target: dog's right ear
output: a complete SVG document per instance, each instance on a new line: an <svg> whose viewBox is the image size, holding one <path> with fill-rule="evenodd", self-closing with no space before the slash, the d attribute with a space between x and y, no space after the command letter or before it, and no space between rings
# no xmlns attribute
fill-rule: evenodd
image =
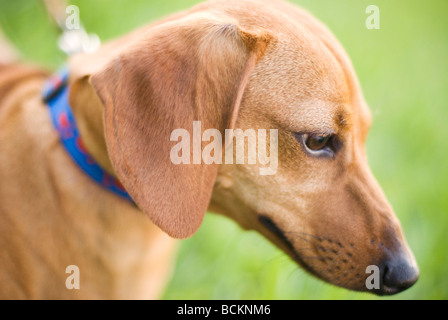
<svg viewBox="0 0 448 320"><path fill-rule="evenodd" d="M193 121L201 121L202 132L208 129L219 129L223 137L225 129L232 128L235 124L245 88L258 60L263 56L271 39L265 31L244 30L233 21L202 14L193 14L182 19L150 28L138 43L121 54L104 69L91 77L91 82L105 107L105 136L110 159L119 178L135 202L150 218L153 222L170 235L177 238L185 238L194 234L199 227L209 204L219 165L193 164L174 165L170 159L171 148L178 142L170 142L171 133L177 129L186 129L193 140ZM193 151L191 147L189 157L193 160Z"/></svg>

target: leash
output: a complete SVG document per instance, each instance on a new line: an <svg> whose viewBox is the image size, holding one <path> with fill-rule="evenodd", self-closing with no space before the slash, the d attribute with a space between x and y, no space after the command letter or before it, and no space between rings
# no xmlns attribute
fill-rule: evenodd
<svg viewBox="0 0 448 320"><path fill-rule="evenodd" d="M87 151L80 135L76 121L69 103L69 95L70 89L68 83L69 75L69 71L67 67L63 67L46 81L42 93L43 101L47 104L53 124L59 136L61 142L67 152L80 169L94 181L105 189L129 201L134 204L133 200L124 188L118 179L107 172L101 167ZM87 53L95 51L99 48L100 42L98 36L94 34L88 34L79 22L79 28L72 29L68 27L66 23L68 8L66 0L43 0L49 14L61 30L61 35L59 39L59 48L68 56L79 53Z"/></svg>

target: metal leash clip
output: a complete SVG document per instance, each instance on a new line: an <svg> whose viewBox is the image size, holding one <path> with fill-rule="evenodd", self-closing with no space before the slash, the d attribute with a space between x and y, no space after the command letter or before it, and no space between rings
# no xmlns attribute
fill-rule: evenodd
<svg viewBox="0 0 448 320"><path fill-rule="evenodd" d="M98 50L101 44L100 38L95 34L88 34L82 25L79 20L79 9L75 6L69 6L65 0L43 0L46 8L49 14L62 32L58 40L58 45L61 50L62 51L69 56L80 53L92 53ZM77 22L73 25L69 25L67 16L70 12L73 15L78 15Z"/></svg>

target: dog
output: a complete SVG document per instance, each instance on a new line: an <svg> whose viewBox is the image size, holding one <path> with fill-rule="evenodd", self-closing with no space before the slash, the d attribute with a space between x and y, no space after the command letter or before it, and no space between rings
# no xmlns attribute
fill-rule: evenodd
<svg viewBox="0 0 448 320"><path fill-rule="evenodd" d="M169 279L175 262L178 240L194 236L207 211L225 215L247 230L256 230L281 249L309 273L324 281L347 289L385 295L401 292L414 284L420 276L416 261L406 242L399 222L368 166L364 145L372 119L350 60L341 45L326 27L304 10L281 0L212 0L144 27L104 45L96 53L75 55L68 63L68 99L86 150L103 170L119 180L133 201L120 197L92 181L72 159L62 144L40 92L49 75L38 68L16 64L2 64L0 73L0 299L159 299ZM259 175L260 164L173 164L170 160L170 134L180 127L190 132L193 121L201 121L203 131L213 128L223 133L227 129L278 129L278 169L276 175ZM374 265L379 269L380 286L370 291L366 286L366 267ZM67 266L79 267L81 285L72 291L67 288Z"/></svg>

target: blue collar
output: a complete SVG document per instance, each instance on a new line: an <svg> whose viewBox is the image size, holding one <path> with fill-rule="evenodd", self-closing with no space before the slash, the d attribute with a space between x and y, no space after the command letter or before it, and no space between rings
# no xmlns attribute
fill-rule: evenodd
<svg viewBox="0 0 448 320"><path fill-rule="evenodd" d="M118 179L106 172L100 165L96 163L92 156L88 154L85 148L78 129L73 113L69 104L69 90L68 83L69 71L67 68L63 68L46 82L43 92L43 96L44 102L48 105L53 124L59 135L60 139L66 150L78 166L91 178L104 188L132 202L134 202L121 184Z"/></svg>

